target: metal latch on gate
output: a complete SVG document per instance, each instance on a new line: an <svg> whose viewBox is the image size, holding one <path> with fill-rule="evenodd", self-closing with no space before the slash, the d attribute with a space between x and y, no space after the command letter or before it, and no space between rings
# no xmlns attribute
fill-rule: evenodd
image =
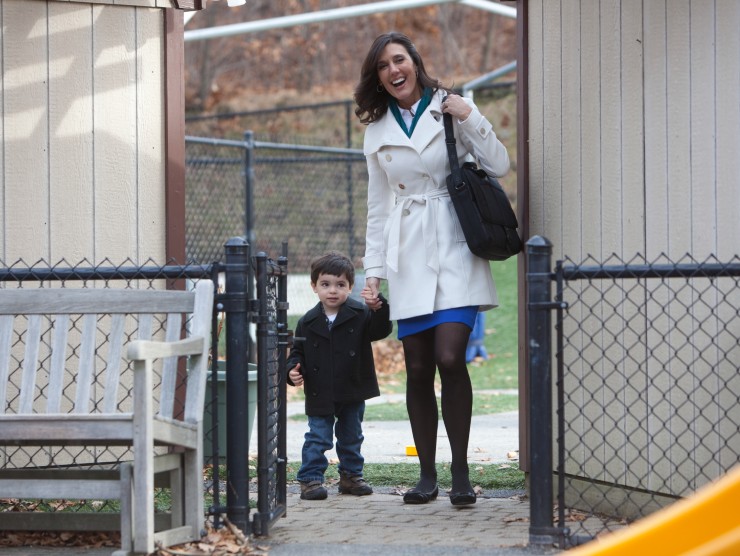
<svg viewBox="0 0 740 556"><path fill-rule="evenodd" d="M535 310L548 310L559 309L566 310L568 307L568 303L563 301L557 302L538 302L528 303L528 308Z"/></svg>
<svg viewBox="0 0 740 556"><path fill-rule="evenodd" d="M250 308L246 293L230 293L219 293L215 295L215 306L218 311L233 312L249 312Z"/></svg>

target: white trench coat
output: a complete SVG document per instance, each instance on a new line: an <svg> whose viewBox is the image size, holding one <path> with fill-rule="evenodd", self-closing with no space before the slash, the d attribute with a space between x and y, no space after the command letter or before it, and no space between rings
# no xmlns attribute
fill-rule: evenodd
<svg viewBox="0 0 740 556"><path fill-rule="evenodd" d="M366 277L376 277L388 280L391 320L403 319L430 313L436 310L476 305L483 311L499 304L489 262L472 254L468 248L446 187L446 176L450 173L441 109L444 92L439 91L419 118L411 138L407 137L390 110L379 120L368 125L364 139L364 148L368 169L368 215L365 256L363 262ZM499 177L509 172L510 162L506 149L498 139L490 123L470 100L466 100L474 110L463 123L453 118L458 158L461 164L470 153L481 168L491 175Z"/></svg>

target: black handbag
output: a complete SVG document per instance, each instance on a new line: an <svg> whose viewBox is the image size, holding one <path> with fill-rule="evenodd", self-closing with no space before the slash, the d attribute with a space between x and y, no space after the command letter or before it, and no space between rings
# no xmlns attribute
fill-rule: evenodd
<svg viewBox="0 0 740 556"><path fill-rule="evenodd" d="M445 136L451 172L446 179L448 190L465 238L471 252L477 256L488 260L501 261L517 254L522 250L522 241L517 231L518 223L516 216L505 192L497 180L488 175L473 162L466 162L460 167L458 162L451 114L444 113Z"/></svg>

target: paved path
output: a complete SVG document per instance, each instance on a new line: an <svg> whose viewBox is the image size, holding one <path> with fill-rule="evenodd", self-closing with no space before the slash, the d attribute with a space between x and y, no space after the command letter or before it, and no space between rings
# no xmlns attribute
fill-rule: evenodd
<svg viewBox="0 0 740 556"><path fill-rule="evenodd" d="M338 494L336 485L329 485L329 498L323 501L300 501L297 486L290 485L287 515L273 526L269 539L256 539L256 544L269 547L269 554L275 556L316 556L330 554L422 556L451 555L459 556L532 555L554 554L560 551L546 547L528 547L529 527L529 503L523 492L484 492L475 505L467 508L454 508L444 492L437 500L426 505L404 505L400 494L390 487L374 487L375 492L372 496L356 497ZM469 458L471 463L518 463L507 456L519 448L518 412L473 417ZM364 423L363 453L367 463L418 462L418 458L405 456L405 446L413 443L408 421L381 422L370 421ZM300 461L300 452L307 423L289 419L287 426L287 453L289 461ZM438 462L449 462L451 458L448 439L443 424L440 419L437 456ZM367 403L403 402L402 395L377 397ZM287 414L303 413L303 403L290 403ZM336 453L332 449L326 456L336 459Z"/></svg>
<svg viewBox="0 0 740 556"><path fill-rule="evenodd" d="M255 544L269 546L269 554L273 556L324 556L328 554L379 555L477 555L541 555L558 553L556 549L528 547L529 503L518 498L479 498L475 505L464 508L453 507L441 492L438 499L425 505L404 505L399 495L377 492L371 496L357 497L337 494L334 486L328 498L322 501L303 501L295 491L289 495L287 516L274 524L269 540L256 539Z"/></svg>

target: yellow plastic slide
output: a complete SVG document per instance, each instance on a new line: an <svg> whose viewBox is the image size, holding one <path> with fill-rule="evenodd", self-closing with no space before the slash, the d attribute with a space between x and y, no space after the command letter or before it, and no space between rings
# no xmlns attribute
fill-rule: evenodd
<svg viewBox="0 0 740 556"><path fill-rule="evenodd" d="M613 532L567 552L568 556L636 556L640 555L663 556L740 556L740 464L720 479L701 488L692 495L648 516L621 530Z"/></svg>

